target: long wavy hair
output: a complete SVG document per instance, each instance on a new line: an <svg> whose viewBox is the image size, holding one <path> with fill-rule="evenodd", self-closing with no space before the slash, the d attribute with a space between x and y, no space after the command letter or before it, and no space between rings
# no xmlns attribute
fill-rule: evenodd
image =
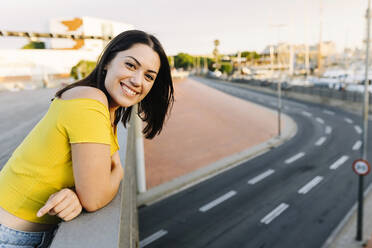
<svg viewBox="0 0 372 248"><path fill-rule="evenodd" d="M163 48L158 39L151 35L139 30L129 30L121 33L111 40L101 54L93 71L86 77L59 90L54 96L59 97L67 90L79 86L89 86L97 88L104 92L110 102L112 99L105 87L104 83L106 75L104 68L116 55L119 52L129 49L136 44L144 44L149 46L159 55L160 61L160 67L157 76L151 89L146 97L138 104L138 115L146 124L142 132L146 138L151 139L161 132L166 116L169 113L174 101L174 92L172 79L168 60ZM121 120L125 128L130 119L132 107L119 107L115 112L115 118L114 123L115 127Z"/></svg>

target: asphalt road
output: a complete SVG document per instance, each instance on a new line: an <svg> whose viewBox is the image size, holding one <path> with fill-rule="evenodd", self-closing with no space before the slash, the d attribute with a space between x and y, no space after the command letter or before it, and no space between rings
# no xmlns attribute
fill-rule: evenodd
<svg viewBox="0 0 372 248"><path fill-rule="evenodd" d="M1 91L0 94L0 170L10 157L15 148L19 145L26 136L43 116L45 114L57 89L37 89L33 90L26 90L17 92Z"/></svg>
<svg viewBox="0 0 372 248"><path fill-rule="evenodd" d="M248 248L281 247L286 248L299 247L314 248L321 247L331 233L345 216L357 199L357 177L350 167L354 160L361 157L361 139L362 121L361 117L336 108L287 99L283 99L283 112L290 116L298 125L297 134L288 142L262 155L245 162L238 166L154 204L141 208L139 212L140 247L181 248L199 248L203 247L224 248ZM237 97L274 109L277 105L277 98L263 93L255 92L231 83L224 84L216 80L200 78L193 78L205 84ZM372 181L370 174L365 179L365 188ZM372 135L369 135L369 145L372 141ZM250 132L248 128L241 132ZM369 131L372 132L370 121Z"/></svg>

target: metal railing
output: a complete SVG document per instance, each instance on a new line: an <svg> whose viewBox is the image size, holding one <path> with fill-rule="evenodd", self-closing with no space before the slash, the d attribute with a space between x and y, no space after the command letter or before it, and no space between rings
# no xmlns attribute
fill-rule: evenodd
<svg viewBox="0 0 372 248"><path fill-rule="evenodd" d="M335 99L351 102L363 102L363 93L355 91L337 90L332 88L324 87L319 87L313 86L315 87L299 86L291 86L286 84L282 86L282 90L285 95L287 91L288 92L294 92L309 95ZM269 89L273 91L277 91L277 83L273 83L269 81L263 80L251 80L235 79L231 82L237 82L247 84L248 86L252 86L261 87ZM370 95L370 103L372 99L372 95Z"/></svg>
<svg viewBox="0 0 372 248"><path fill-rule="evenodd" d="M6 37L6 36L10 37L14 37L35 38L54 38L71 39L75 40L80 39L91 39L106 40L110 40L114 37L110 36L101 36L89 35L69 34L65 34L47 33L20 31L10 31L0 30L0 37L2 36Z"/></svg>

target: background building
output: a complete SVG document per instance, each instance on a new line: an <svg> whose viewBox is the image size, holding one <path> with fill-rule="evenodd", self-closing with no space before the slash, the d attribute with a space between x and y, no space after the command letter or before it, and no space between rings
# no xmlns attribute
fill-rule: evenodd
<svg viewBox="0 0 372 248"><path fill-rule="evenodd" d="M16 49L0 50L0 90L4 88L12 88L16 83L19 87L27 83L38 86L43 85L50 82L54 79L69 79L71 68L81 60L96 61L107 42L102 40L82 40L60 39L45 39L46 49ZM134 25L90 17L78 17L74 18L60 18L52 19L49 24L50 29L50 33L63 34L96 35L95 36L114 36L124 31L134 29Z"/></svg>

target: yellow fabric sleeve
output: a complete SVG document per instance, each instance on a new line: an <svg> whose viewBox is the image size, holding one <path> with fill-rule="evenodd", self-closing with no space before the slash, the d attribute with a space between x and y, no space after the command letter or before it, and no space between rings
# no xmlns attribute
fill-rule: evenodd
<svg viewBox="0 0 372 248"><path fill-rule="evenodd" d="M72 104L69 104L67 108L63 112L61 118L62 118L61 123L69 139L69 143L81 143L85 142L98 143L111 144L111 125L108 108L102 103L97 100L91 99L87 99L84 101L76 101Z"/></svg>

